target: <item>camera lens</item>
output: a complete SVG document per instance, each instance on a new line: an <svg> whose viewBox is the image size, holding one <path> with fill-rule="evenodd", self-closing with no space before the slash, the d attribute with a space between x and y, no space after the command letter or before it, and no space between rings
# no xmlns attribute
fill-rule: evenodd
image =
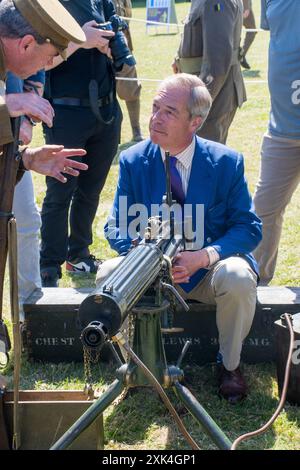
<svg viewBox="0 0 300 470"><path fill-rule="evenodd" d="M128 47L126 40L122 32L123 31L128 28L128 24L117 15L114 15L109 18L109 21L98 25L98 28L104 30L109 30L114 32L115 36L109 39L109 43L113 59L114 66L116 71L120 71L125 63L129 66L134 66L136 63L135 59Z"/></svg>

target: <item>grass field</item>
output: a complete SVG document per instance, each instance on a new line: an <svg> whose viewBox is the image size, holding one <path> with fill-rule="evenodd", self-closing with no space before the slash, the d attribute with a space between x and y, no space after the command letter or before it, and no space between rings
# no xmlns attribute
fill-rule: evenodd
<svg viewBox="0 0 300 470"><path fill-rule="evenodd" d="M256 429L269 419L275 409L278 397L275 364L245 365L245 374L250 386L251 392L245 403L234 407L220 401L215 395L214 365L187 368L192 390L201 403L231 439L245 432ZM105 414L106 449L188 449L187 445L178 431L170 416L154 393L149 391L146 398L144 393L139 393L118 404L110 407ZM228 145L242 152L245 158L246 173L252 193L259 174L260 147L263 135L267 128L269 108L269 98L267 84L267 55L268 33L260 32L257 36L248 56L252 69L244 74L248 96L248 100L238 112L230 130ZM132 21L131 26L139 77L144 79L159 80L171 74L171 63L178 46L180 38L178 33L166 34L164 27L146 34L144 23ZM299 266L300 254L300 188L298 188L286 213L276 273L272 285L300 286ZM84 381L82 364L36 364L23 358L21 387L36 389L82 389ZM267 433L242 445L242 449L300 449L300 409L287 404L283 412ZM110 257L112 253L103 237L102 228L110 207L115 189L118 167L115 163L111 169L101 199L94 227L94 241L92 252L102 258ZM143 80L141 120L144 135L147 136L148 119L151 108L151 102L157 83L152 81ZM202 449L215 448L190 416L186 414L184 422ZM103 391L113 378L113 368L101 363L93 371L97 384ZM129 145L131 135L126 107L121 103L124 116L120 149ZM61 287L92 285L93 278L78 281L64 274ZM42 204L45 187L43 178L35 175L34 179L38 205ZM189 7L190 3L176 3L178 23L182 21ZM143 3L134 6L133 18L145 19L145 8ZM42 143L41 129L37 129L34 138L35 145ZM8 294L6 284L5 311L9 319ZM259 19L259 1L254 0L256 16ZM5 372L11 379L12 365ZM171 400L176 403L176 398L170 393Z"/></svg>

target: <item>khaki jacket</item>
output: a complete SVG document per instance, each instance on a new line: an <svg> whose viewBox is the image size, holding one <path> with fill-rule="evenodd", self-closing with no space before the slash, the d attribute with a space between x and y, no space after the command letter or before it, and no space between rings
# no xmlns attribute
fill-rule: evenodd
<svg viewBox="0 0 300 470"><path fill-rule="evenodd" d="M0 42L0 147L2 151L2 145L12 142L13 138L11 126L10 116L4 99L5 95L5 82L6 76L4 54L3 49Z"/></svg>
<svg viewBox="0 0 300 470"><path fill-rule="evenodd" d="M229 112L241 105L247 98L239 61L239 51L243 18L243 5L242 0L223 0L219 2L212 0L192 0L190 11L185 21L183 34L179 48L177 64L181 72L193 73L198 75L206 83L214 102L209 118L214 118Z"/></svg>
<svg viewBox="0 0 300 470"><path fill-rule="evenodd" d="M6 91L5 82L6 78L5 59L2 45L0 39L0 159L3 155L3 151L5 150L5 146L14 142L14 138L12 129L11 124L11 120L8 109L5 103L4 99ZM24 170L19 170L16 177L16 182L19 182L23 175L24 174ZM0 171L1 184L3 184L3 176ZM5 174L4 179L5 181Z"/></svg>

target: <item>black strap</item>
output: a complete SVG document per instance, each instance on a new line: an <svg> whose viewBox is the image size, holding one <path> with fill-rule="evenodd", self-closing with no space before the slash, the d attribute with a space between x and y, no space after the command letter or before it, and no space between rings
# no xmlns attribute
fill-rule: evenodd
<svg viewBox="0 0 300 470"><path fill-rule="evenodd" d="M95 116L102 124L109 125L113 122L115 118L114 111L114 106L111 107L111 117L107 120L103 119L100 109L97 104L98 99L99 95L99 88L98 83L96 79L96 60L99 53L95 48L91 52L91 79L89 85L89 94L90 106L92 111ZM115 95L115 79L116 78L112 77L112 81L114 89L114 97Z"/></svg>

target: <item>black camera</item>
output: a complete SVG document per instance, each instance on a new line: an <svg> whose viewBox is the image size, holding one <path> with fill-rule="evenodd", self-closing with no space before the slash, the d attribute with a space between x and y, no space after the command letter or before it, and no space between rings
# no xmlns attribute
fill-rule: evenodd
<svg viewBox="0 0 300 470"><path fill-rule="evenodd" d="M111 51L115 68L118 72L121 70L124 64L131 66L135 65L136 63L135 59L128 47L125 37L122 31L128 29L128 24L117 15L111 16L107 22L98 25L98 29L105 30L113 31L115 34L115 36L109 40L109 44Z"/></svg>

